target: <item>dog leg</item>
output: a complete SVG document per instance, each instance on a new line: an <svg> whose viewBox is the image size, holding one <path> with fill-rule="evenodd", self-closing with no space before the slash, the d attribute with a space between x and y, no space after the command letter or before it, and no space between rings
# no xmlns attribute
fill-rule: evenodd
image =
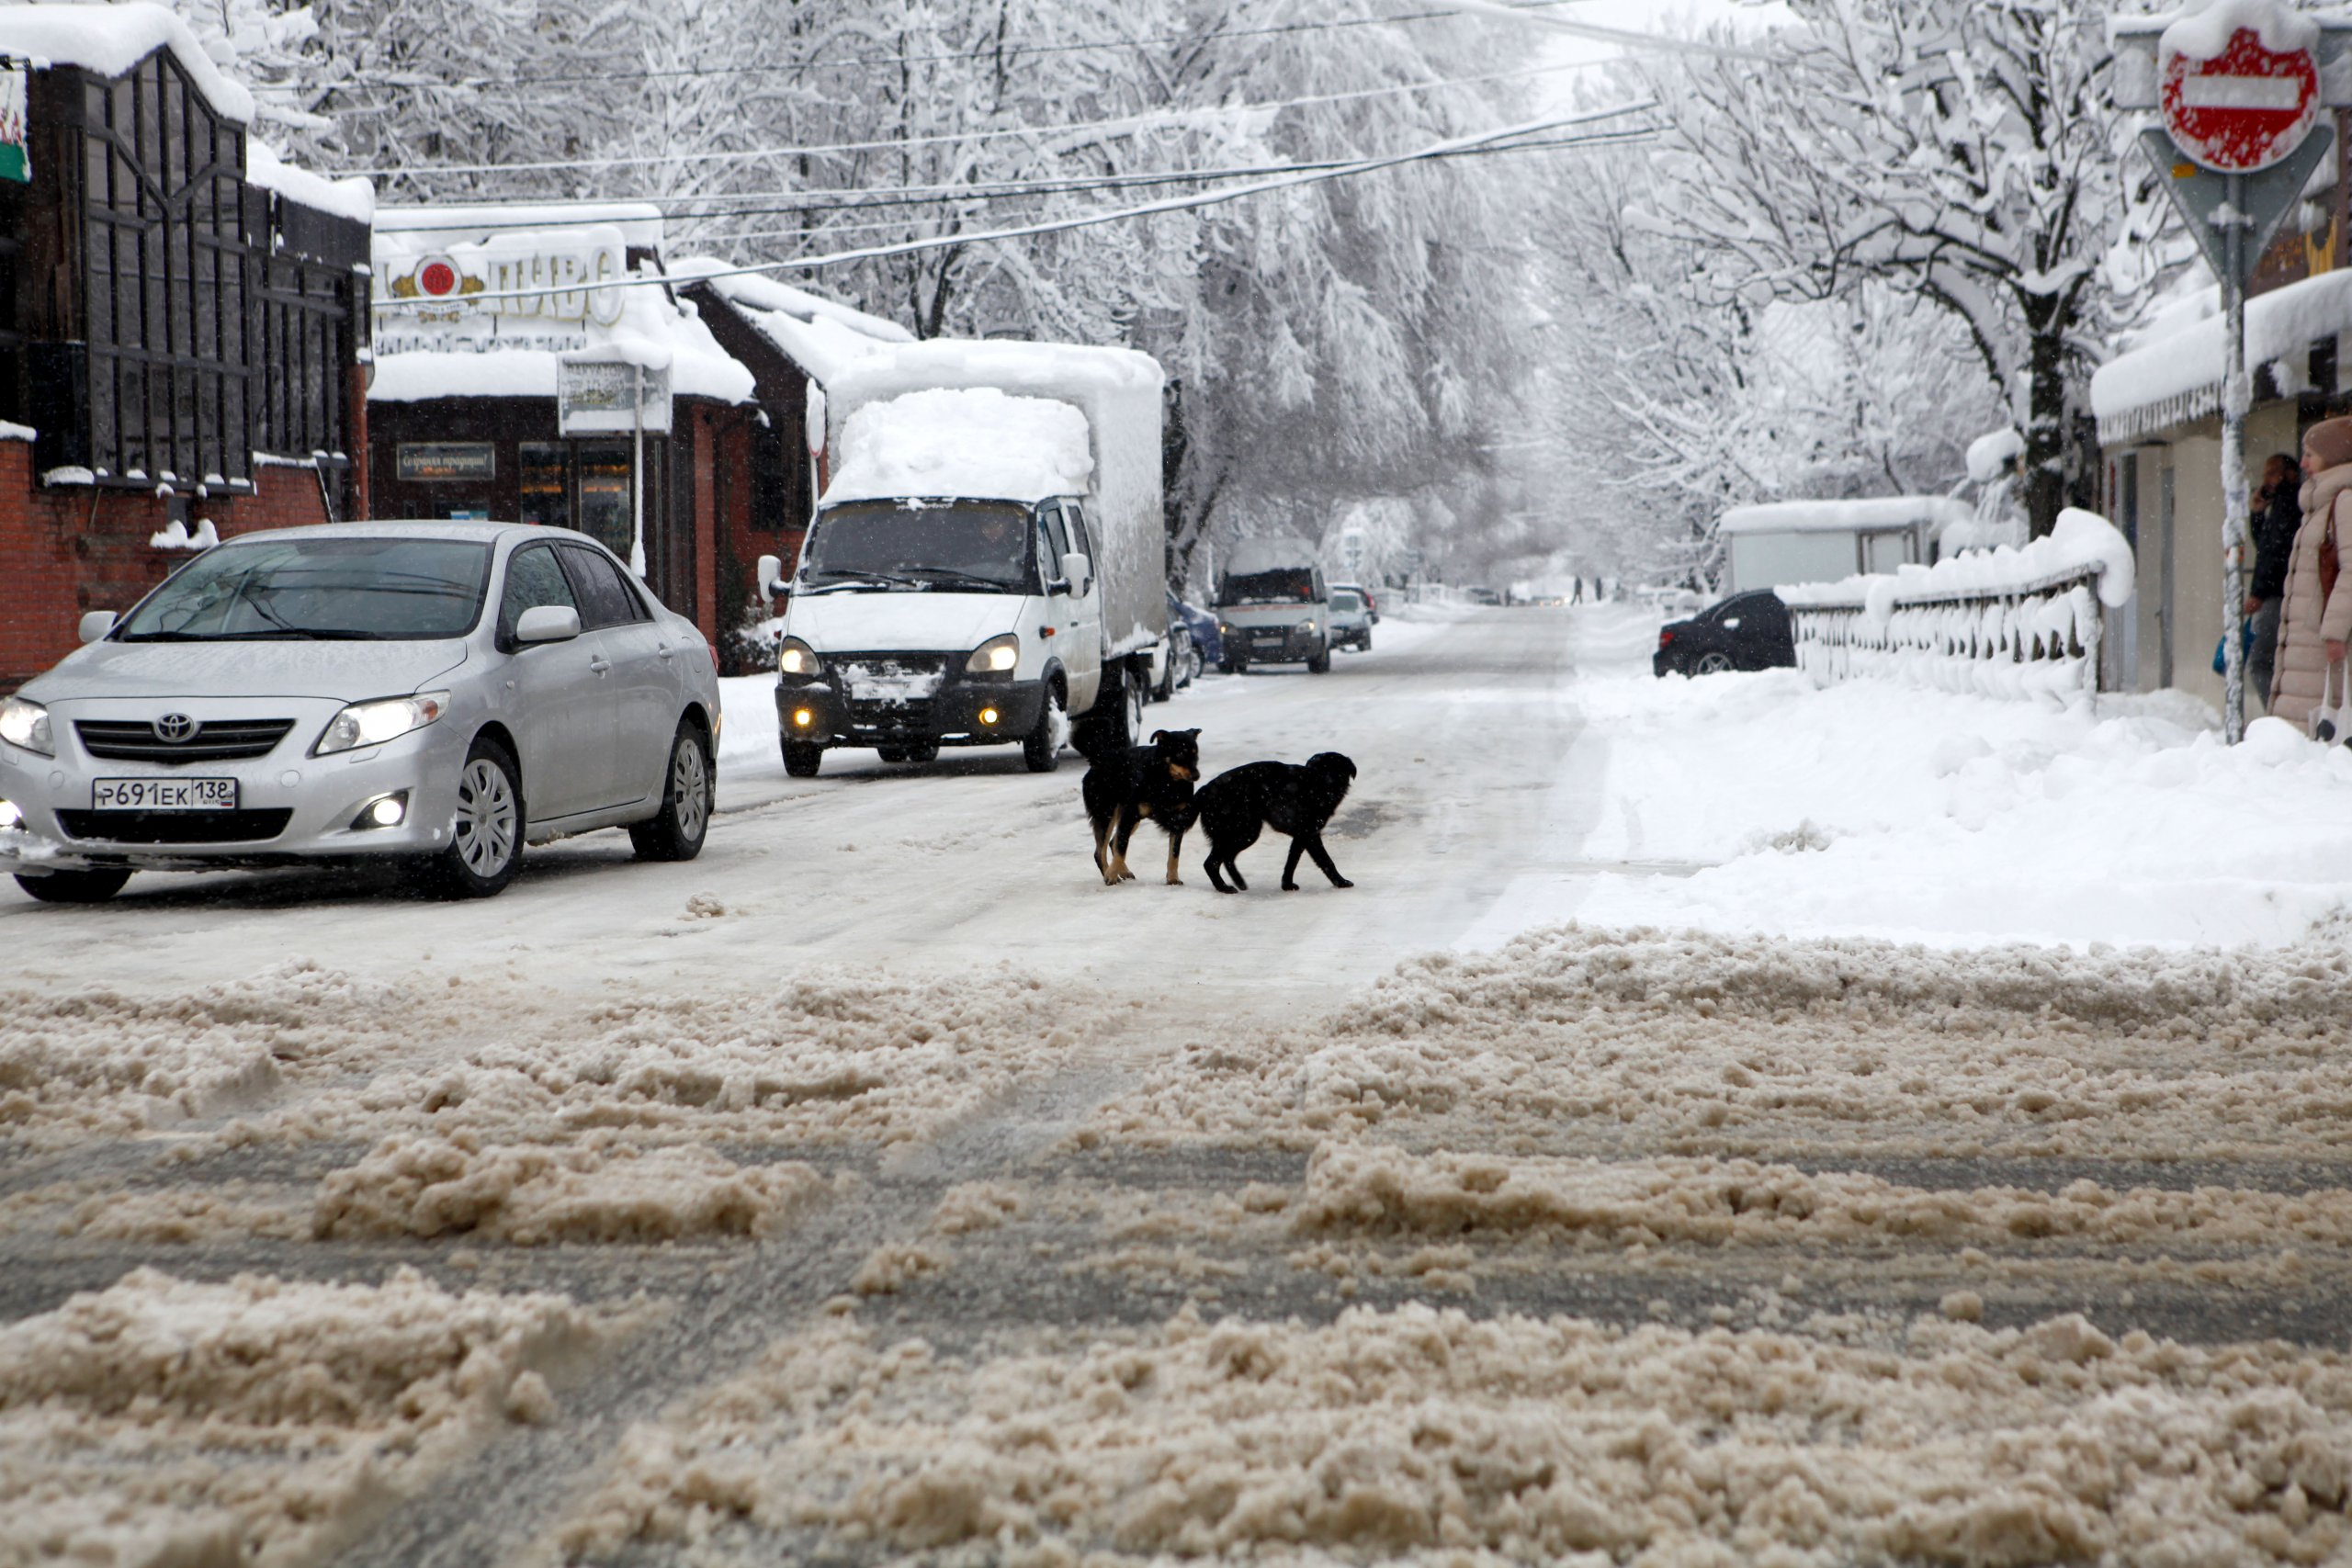
<svg viewBox="0 0 2352 1568"><path fill-rule="evenodd" d="M1211 853L1204 862L1204 869L1216 891L1222 894L1227 894L1237 891L1228 886L1220 873L1217 852L1213 848Z"/></svg>
<svg viewBox="0 0 2352 1568"><path fill-rule="evenodd" d="M1178 830L1170 834L1166 875L1166 886L1182 886L1180 871L1179 857L1183 832Z"/></svg>
<svg viewBox="0 0 2352 1568"><path fill-rule="evenodd" d="M1110 818L1097 825L1096 863L1106 886L1115 886L1120 879L1111 846L1111 841L1120 813L1115 808Z"/></svg>
<svg viewBox="0 0 2352 1568"><path fill-rule="evenodd" d="M1296 891L1295 872L1301 858L1306 850L1306 840L1294 834L1291 840L1280 885L1283 891Z"/></svg>
<svg viewBox="0 0 2352 1568"><path fill-rule="evenodd" d="M1305 840L1306 852L1335 887L1345 888L1354 886L1353 883L1340 874L1318 834ZM1300 840L1294 840L1295 850Z"/></svg>
<svg viewBox="0 0 2352 1568"><path fill-rule="evenodd" d="M1132 812L1131 807L1122 807L1117 818L1117 826L1113 843L1113 863L1117 881L1134 880L1134 876L1126 863L1126 852L1139 820Z"/></svg>

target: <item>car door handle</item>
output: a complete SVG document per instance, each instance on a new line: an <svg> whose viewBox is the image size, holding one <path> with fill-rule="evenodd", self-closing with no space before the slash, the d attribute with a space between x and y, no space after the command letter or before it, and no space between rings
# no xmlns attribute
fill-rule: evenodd
<svg viewBox="0 0 2352 1568"><path fill-rule="evenodd" d="M665 662L671 660L674 656L673 650L668 644L657 644L657 652L660 658Z"/></svg>
<svg viewBox="0 0 2352 1568"><path fill-rule="evenodd" d="M592 658L589 667L594 673L604 674L610 669L609 661L600 656Z"/></svg>

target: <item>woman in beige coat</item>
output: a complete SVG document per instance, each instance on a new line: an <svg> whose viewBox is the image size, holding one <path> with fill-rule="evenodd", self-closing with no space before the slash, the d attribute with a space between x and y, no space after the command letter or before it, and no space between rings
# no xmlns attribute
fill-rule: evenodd
<svg viewBox="0 0 2352 1568"><path fill-rule="evenodd" d="M2316 711L2325 701L2344 702L2346 642L2352 634L2352 582L2330 570L2334 581L2324 585L2323 555L2333 556L2329 567L2343 561L2352 542L2352 417L2336 417L2313 425L2303 436L2305 479L2299 497L2304 519L2295 536L2288 573L2269 710L2310 733ZM2338 666L2334 694L2328 692L2330 665Z"/></svg>

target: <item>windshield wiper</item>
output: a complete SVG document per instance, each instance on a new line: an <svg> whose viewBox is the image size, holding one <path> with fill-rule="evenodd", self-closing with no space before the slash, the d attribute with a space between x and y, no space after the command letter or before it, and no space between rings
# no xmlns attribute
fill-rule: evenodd
<svg viewBox="0 0 2352 1568"><path fill-rule="evenodd" d="M880 571L828 570L813 574L818 579L835 580L824 587L809 590L815 592L866 586L888 585L920 589L926 585L919 580Z"/></svg>
<svg viewBox="0 0 2352 1568"><path fill-rule="evenodd" d="M992 592L1012 592L1012 586L1002 581L953 569L938 568L917 568L909 570L922 572L925 581L952 580L957 583L975 585Z"/></svg>
<svg viewBox="0 0 2352 1568"><path fill-rule="evenodd" d="M230 633L197 633L182 631L160 631L125 635L116 640L127 643L161 642L235 642L264 640L376 641L387 640L377 634L347 629L312 629L290 626L274 626L269 628Z"/></svg>

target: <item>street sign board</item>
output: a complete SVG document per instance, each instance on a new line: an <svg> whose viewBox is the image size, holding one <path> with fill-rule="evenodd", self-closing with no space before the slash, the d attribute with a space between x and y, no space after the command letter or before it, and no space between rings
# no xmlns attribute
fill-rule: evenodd
<svg viewBox="0 0 2352 1568"><path fill-rule="evenodd" d="M666 435L672 431L673 400L669 368L647 369L631 363L560 360L558 395L559 434L565 436L594 434L628 434L639 430L646 434Z"/></svg>
<svg viewBox="0 0 2352 1568"><path fill-rule="evenodd" d="M2224 47L2206 59L2186 50L2166 48L2160 63L2158 106L2163 123L2180 150L2192 163L2223 173L2251 174L2278 164L2303 144L2321 105L2316 55L2309 49L2270 50L2256 27L2241 27L2230 34Z"/></svg>
<svg viewBox="0 0 2352 1568"><path fill-rule="evenodd" d="M2226 225L2220 220L2230 199L2229 186L2234 177L2240 186L2235 209L2246 221L2243 275L2235 281L2245 284L2286 216L2294 209L2314 170L2335 152L2335 137L2329 133L2311 134L2282 161L2256 174L2236 176L2217 173L2187 161L2166 130L2153 126L2141 130L2141 143L2217 278L2228 276Z"/></svg>
<svg viewBox="0 0 2352 1568"><path fill-rule="evenodd" d="M28 152L28 73L22 67L0 68L0 178L28 184L31 177Z"/></svg>

